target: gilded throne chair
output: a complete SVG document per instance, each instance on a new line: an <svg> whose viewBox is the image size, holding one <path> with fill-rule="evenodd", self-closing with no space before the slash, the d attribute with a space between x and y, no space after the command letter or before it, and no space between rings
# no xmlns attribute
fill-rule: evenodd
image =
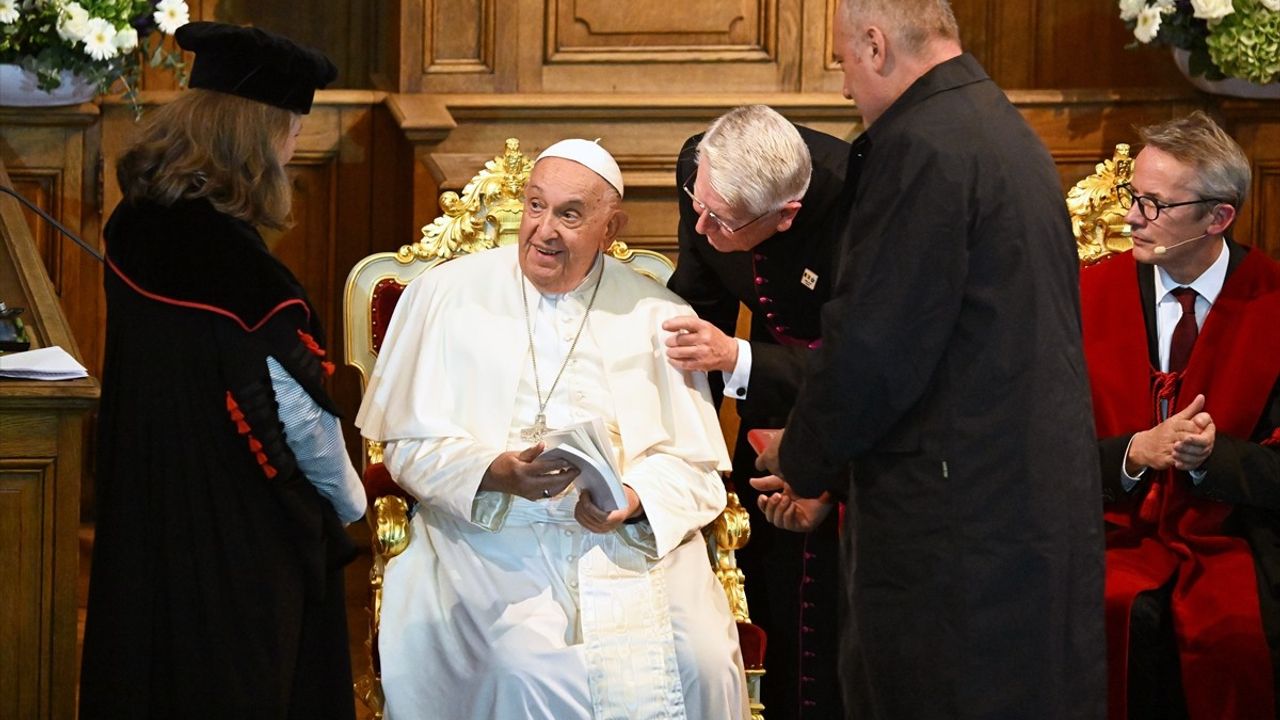
<svg viewBox="0 0 1280 720"><path fill-rule="evenodd" d="M407 284L420 274L455 257L517 242L524 191L533 162L520 151L518 140L508 138L504 152L494 158L459 192L442 192L439 202L443 214L422 228L422 239L392 252L376 253L358 262L348 276L344 291L345 361L359 371L362 389L371 373L397 303ZM378 645L382 581L386 564L410 544L409 516L414 499L396 484L382 463L382 444L366 440L363 478L369 502L367 518L371 531L371 540L369 665L355 683L356 694L378 719L383 716L384 703ZM727 509L704 531L710 562L726 593L738 626L754 720L763 720L760 687L766 638L762 630L750 622L743 584L744 578L736 563L735 551L747 543L750 533L747 513L732 490L727 488ZM630 248L618 240L607 252L615 258L663 285L675 267L669 258L654 251Z"/></svg>
<svg viewBox="0 0 1280 720"><path fill-rule="evenodd" d="M1067 204L1077 244L1078 258L1082 266L1094 264L1112 255L1128 251L1132 246L1129 226L1123 221L1128 209L1119 202L1118 187L1131 181L1133 165L1129 144L1121 143L1116 145L1112 158L1097 164L1094 173L1077 182L1067 193Z"/></svg>

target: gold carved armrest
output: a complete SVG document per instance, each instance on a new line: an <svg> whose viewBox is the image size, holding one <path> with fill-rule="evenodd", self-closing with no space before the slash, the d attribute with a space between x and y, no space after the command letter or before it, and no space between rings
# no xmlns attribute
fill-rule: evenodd
<svg viewBox="0 0 1280 720"><path fill-rule="evenodd" d="M727 490L726 508L705 531L712 563L717 578L723 586L729 601L730 608L737 622L749 623L750 619L744 586L744 575L737 565L735 551L745 546L750 538L749 516L735 492Z"/></svg>

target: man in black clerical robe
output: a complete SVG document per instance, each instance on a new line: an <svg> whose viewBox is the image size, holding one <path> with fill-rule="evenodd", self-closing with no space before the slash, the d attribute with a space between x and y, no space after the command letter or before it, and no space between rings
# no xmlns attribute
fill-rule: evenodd
<svg viewBox="0 0 1280 720"><path fill-rule="evenodd" d="M679 192L679 261L668 285L724 337L733 338L741 303L752 313L748 340L749 366L745 372L708 372L717 404L722 394L736 399L740 419L731 479L751 517L752 539L736 556L746 577L746 593L752 620L766 631L768 642L761 696L771 720L839 716L839 691L836 673L838 582L838 522L834 516L808 534L782 531L765 522L748 479L755 475L755 452L745 439L749 429L782 427L795 397L808 356L821 343L820 308L830 298L837 261L840 233L847 209L841 197L849 143L806 127L793 126L811 159L812 175L795 213L783 230L777 216L758 218L725 237L722 228L694 207L696 175L715 172L708 162L700 167L698 150L703 132L686 140L678 160L676 181L691 192ZM788 123L773 111L756 105L732 111L712 129L714 145L724 150L716 160L722 177L751 171L743 165L747 154L758 152L757 142L774 142L775 123ZM729 227L748 222L755 212L732 207L726 215L740 216ZM729 244L723 252L707 236Z"/></svg>
<svg viewBox="0 0 1280 720"><path fill-rule="evenodd" d="M788 483L771 478L756 483L782 489L767 501L766 515L787 526L828 511L810 499L827 490L849 494L844 531L849 575L841 670L849 718L1103 718L1105 689L1100 491L1088 385L1082 351L1075 246L1052 157L974 57L963 53L950 6L941 0L902 0L891 8L847 0L837 14L836 48L846 76L845 94L856 101L869 128L852 144L848 175L853 209L848 227L858 237L823 313L823 337L782 438L760 460ZM830 482L852 460L849 484Z"/></svg>

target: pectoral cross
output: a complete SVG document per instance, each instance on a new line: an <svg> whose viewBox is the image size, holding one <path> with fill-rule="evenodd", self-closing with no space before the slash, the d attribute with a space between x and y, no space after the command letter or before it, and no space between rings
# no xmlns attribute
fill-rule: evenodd
<svg viewBox="0 0 1280 720"><path fill-rule="evenodd" d="M520 435L521 439L527 442L538 443L547 432L546 418L544 413L538 413L532 426L527 427L521 430Z"/></svg>

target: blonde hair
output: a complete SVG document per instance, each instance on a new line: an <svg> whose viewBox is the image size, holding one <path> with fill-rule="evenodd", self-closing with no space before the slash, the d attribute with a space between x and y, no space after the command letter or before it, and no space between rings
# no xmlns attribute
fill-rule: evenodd
<svg viewBox="0 0 1280 720"><path fill-rule="evenodd" d="M734 109L714 121L699 143L697 161L699 167L710 171L706 179L730 207L750 215L760 215L776 210L786 203L802 199L808 188L812 172L812 162L809 150L795 126L766 105L750 105Z"/></svg>
<svg viewBox="0 0 1280 720"><path fill-rule="evenodd" d="M910 55L919 55L931 39L944 39L959 42L959 29L950 2L946 0L841 0L839 12L843 21L851 25L868 24L881 25L886 32L901 43Z"/></svg>
<svg viewBox="0 0 1280 720"><path fill-rule="evenodd" d="M142 128L139 138L118 161L117 178L127 201L150 200L167 206L184 199L207 198L218 211L245 221L276 229L286 228L291 205L290 185L277 153L290 132L294 115L290 111L233 95L192 88L167 105L155 110Z"/></svg>
<svg viewBox="0 0 1280 720"><path fill-rule="evenodd" d="M1251 180L1251 167L1247 157L1237 142L1204 112L1197 110L1187 116L1140 128L1139 134L1145 146L1154 147L1168 154L1178 161L1191 167L1195 171L1194 188L1202 198L1223 200L1238 209L1246 199Z"/></svg>

